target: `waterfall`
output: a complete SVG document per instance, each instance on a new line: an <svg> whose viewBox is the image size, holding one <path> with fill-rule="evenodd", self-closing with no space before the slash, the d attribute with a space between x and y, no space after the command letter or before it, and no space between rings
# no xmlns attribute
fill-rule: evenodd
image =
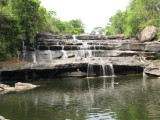
<svg viewBox="0 0 160 120"><path fill-rule="evenodd" d="M100 66L100 74L104 77L108 76L112 76L113 78L114 74L114 69L112 64L106 64L102 63L98 66ZM87 71L87 77L93 77L93 68L94 64L88 64Z"/></svg>
<svg viewBox="0 0 160 120"><path fill-rule="evenodd" d="M81 46L82 54L81 52L81 57L83 57L83 56L87 58L88 57L92 57L92 50L90 50L90 47L87 42L82 42L83 45Z"/></svg>
<svg viewBox="0 0 160 120"><path fill-rule="evenodd" d="M87 50L87 57L92 57L92 51L91 50Z"/></svg>
<svg viewBox="0 0 160 120"><path fill-rule="evenodd" d="M48 50L49 58L47 59L52 60L52 54L51 50Z"/></svg>
<svg viewBox="0 0 160 120"><path fill-rule="evenodd" d="M24 40L22 46L22 51L23 61L25 61L26 51L26 47L24 43Z"/></svg>
<svg viewBox="0 0 160 120"><path fill-rule="evenodd" d="M36 53L34 52L32 52L32 56L33 64L37 64Z"/></svg>
<svg viewBox="0 0 160 120"><path fill-rule="evenodd" d="M106 65L103 64L101 65L102 69L103 76L106 76L106 71L107 71L106 67L107 69Z"/></svg>
<svg viewBox="0 0 160 120"><path fill-rule="evenodd" d="M79 55L78 51L74 51L74 54L76 58L80 56Z"/></svg>
<svg viewBox="0 0 160 120"><path fill-rule="evenodd" d="M73 40L77 40L76 37L76 35L72 35L73 39Z"/></svg>
<svg viewBox="0 0 160 120"><path fill-rule="evenodd" d="M103 74L104 77L108 75L113 76L114 76L114 69L112 64L102 64L102 68L103 72L102 70Z"/></svg>
<svg viewBox="0 0 160 120"><path fill-rule="evenodd" d="M94 76L93 75L93 65L92 64L88 64L87 71L87 78L90 77Z"/></svg>
<svg viewBox="0 0 160 120"><path fill-rule="evenodd" d="M111 71L111 75L114 76L115 75L113 65L111 64L109 64Z"/></svg>
<svg viewBox="0 0 160 120"><path fill-rule="evenodd" d="M62 51L61 51L63 54L62 59L68 58L67 52L64 50L64 46L62 46Z"/></svg>
<svg viewBox="0 0 160 120"><path fill-rule="evenodd" d="M48 54L48 59L51 60L52 60L52 56L53 58L52 53L49 46L48 48L48 52L47 50Z"/></svg>

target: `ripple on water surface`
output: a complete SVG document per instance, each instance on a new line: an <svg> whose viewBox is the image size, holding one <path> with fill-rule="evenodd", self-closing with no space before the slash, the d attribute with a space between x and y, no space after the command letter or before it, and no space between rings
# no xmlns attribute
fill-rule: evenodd
<svg viewBox="0 0 160 120"><path fill-rule="evenodd" d="M134 120L160 120L160 79L144 79L140 76L118 76L120 77L89 78L79 79L81 78L51 79L43 80L32 83L41 85L41 87L28 91L8 93L4 95L0 95L0 115L12 120L59 120L130 120L131 118Z"/></svg>

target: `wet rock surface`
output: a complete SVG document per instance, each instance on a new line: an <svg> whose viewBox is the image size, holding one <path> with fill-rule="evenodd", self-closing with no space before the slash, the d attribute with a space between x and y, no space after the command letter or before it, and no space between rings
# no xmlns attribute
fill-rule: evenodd
<svg viewBox="0 0 160 120"><path fill-rule="evenodd" d="M151 71L147 70L147 66L151 63L145 61L154 57L159 55L159 42L150 42L142 43L138 40L134 38L127 37L123 35L108 36L92 35L79 35L75 36L69 35L64 35L42 34L37 35L37 40L33 49L33 51L29 50L26 50L27 46L26 47L24 43L22 47L23 49L23 53L21 57L23 61L27 62L27 64L16 67L8 67L2 66L3 69L0 70L1 74L1 79L5 81L6 80L12 79L20 81L25 80L23 81L37 79L41 77L55 77L64 76L62 77L73 76L83 77L87 76L88 65L91 64L96 68L94 69L99 69L101 66L104 67L108 64L112 64L116 75L117 74L129 74L132 70L132 73L143 72L143 68L145 68L146 73ZM95 71L95 74L99 75L98 71ZM80 69L81 73L76 70ZM7 77L11 75L13 77Z"/></svg>

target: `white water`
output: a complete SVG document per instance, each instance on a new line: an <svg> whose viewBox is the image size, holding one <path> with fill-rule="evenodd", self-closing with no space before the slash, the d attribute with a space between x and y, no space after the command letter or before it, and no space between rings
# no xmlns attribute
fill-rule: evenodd
<svg viewBox="0 0 160 120"><path fill-rule="evenodd" d="M87 79L89 77L93 77L93 65L92 64L88 64L87 71Z"/></svg>
<svg viewBox="0 0 160 120"><path fill-rule="evenodd" d="M23 61L25 61L26 51L26 47L24 43L24 40L22 46L23 57Z"/></svg>
<svg viewBox="0 0 160 120"><path fill-rule="evenodd" d="M111 71L111 75L114 76L115 75L113 65L111 64L109 64Z"/></svg>
<svg viewBox="0 0 160 120"><path fill-rule="evenodd" d="M90 44L89 46L87 42L82 42L83 45L81 47L81 57L86 57L84 58L92 57L92 50L90 50Z"/></svg>
<svg viewBox="0 0 160 120"><path fill-rule="evenodd" d="M34 64L37 64L36 53L34 52L32 52L32 59Z"/></svg>
<svg viewBox="0 0 160 120"><path fill-rule="evenodd" d="M51 60L52 60L52 54L51 50L48 50L48 59Z"/></svg>
<svg viewBox="0 0 160 120"><path fill-rule="evenodd" d="M48 52L47 50L48 54L48 59L51 60L52 60L52 56L53 58L52 53L52 52L48 46Z"/></svg>
<svg viewBox="0 0 160 120"><path fill-rule="evenodd" d="M77 40L76 37L76 35L72 35L73 39L73 40Z"/></svg>
<svg viewBox="0 0 160 120"><path fill-rule="evenodd" d="M106 65L102 64L101 67L102 65L102 70L103 76L106 76L106 71L107 71L106 67L107 69Z"/></svg>
<svg viewBox="0 0 160 120"><path fill-rule="evenodd" d="M62 54L62 59L64 59L68 58L67 51L64 50L64 46L62 46L62 50L61 51L63 55Z"/></svg>
<svg viewBox="0 0 160 120"><path fill-rule="evenodd" d="M104 75L102 76L104 77L108 77L108 75L113 77L114 75L114 69L112 64L106 64L102 63L98 66L100 66L100 74ZM93 77L93 73L94 75L93 70L93 65L95 64L88 64L87 71L87 77Z"/></svg>

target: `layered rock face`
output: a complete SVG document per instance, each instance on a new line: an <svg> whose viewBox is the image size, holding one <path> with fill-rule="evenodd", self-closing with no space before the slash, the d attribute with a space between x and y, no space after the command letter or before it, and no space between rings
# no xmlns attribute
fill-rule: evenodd
<svg viewBox="0 0 160 120"><path fill-rule="evenodd" d="M51 60L67 58L78 57L85 57L83 58L90 57L111 57L124 56L124 55L128 56L133 55L137 55L138 53L132 51L140 51L144 50L144 44L140 44L138 40L134 40L126 39L122 36L122 37L117 36L107 37L95 35L80 35L76 36L68 35L55 35L49 34L47 35L43 34L39 34L34 48L28 47L27 46L27 51L24 52L23 56L23 60L27 61L28 62L38 62L46 60Z"/></svg>
<svg viewBox="0 0 160 120"><path fill-rule="evenodd" d="M86 35L79 35L75 36L69 35L64 35L42 34L38 34L37 37L36 42L34 46L25 46L25 42L22 47L23 49L22 60L28 62L26 65L17 67L3 67L3 70L1 72L1 80L9 80L12 75L12 79L21 80L30 80L42 78L47 77L59 77L76 76L80 77L93 76L101 76L112 75L113 73L118 74L122 74L143 73L143 68L150 64L144 59L149 59L159 54L159 50L160 46L159 42L150 43L152 42L145 43L141 43L138 39L126 37L122 35L112 36ZM92 71L92 75L89 75L91 72Z"/></svg>

